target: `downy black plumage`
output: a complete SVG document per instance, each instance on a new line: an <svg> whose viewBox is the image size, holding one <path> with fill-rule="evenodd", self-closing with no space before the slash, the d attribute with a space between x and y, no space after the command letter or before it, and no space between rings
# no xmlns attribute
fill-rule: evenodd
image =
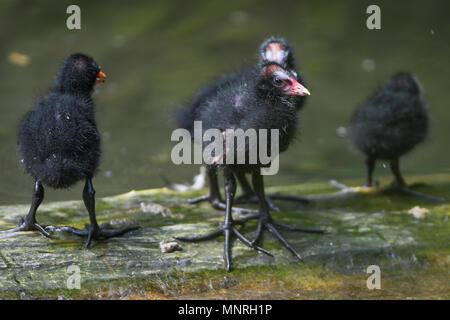
<svg viewBox="0 0 450 320"><path fill-rule="evenodd" d="M100 146L100 135L97 129L95 117L95 107L91 96L100 68L89 58L78 54L72 56L65 60L57 76L54 87L46 96L36 102L34 109L26 114L22 121L18 139L19 152L26 171L36 180L47 186L54 188L67 188L88 176L93 176L98 167L101 153Z"/></svg>
<svg viewBox="0 0 450 320"><path fill-rule="evenodd" d="M256 66L251 70L242 74L235 80L226 82L218 89L216 94L209 97L208 101L197 106L194 121L202 121L202 130L217 129L224 133L226 129L241 129L245 131L249 129L278 129L280 133L279 152L286 151L295 133L297 124L297 112L293 96L300 95L308 95L309 91L297 82L293 74L275 62L268 62ZM225 183L225 197L226 215L224 224L219 230L203 236L195 237L176 237L181 241L201 241L210 239L225 234L225 242L224 257L226 269L231 270L231 259L230 236L233 234L246 245L262 252L271 254L255 245L259 239L265 227L271 232L295 255L300 259L300 255L281 235L275 227L285 227L290 230L313 232L320 232L320 230L292 227L276 223L271 217L264 192L263 177L260 171L262 165L258 159L258 164L220 164L216 168L223 168ZM256 236L253 242L248 241L235 227L231 214L236 188L235 175L250 173L252 176L253 188L259 200L259 212L255 215L246 217L242 222L252 218L258 218L259 220ZM234 150L225 150L223 158L226 158L228 154L237 152L236 146Z"/></svg>
<svg viewBox="0 0 450 320"><path fill-rule="evenodd" d="M207 86L197 94L190 104L176 113L176 123L179 128L184 128L188 130L193 134L193 124L195 120L199 118L198 112L200 108L210 100L214 98L223 87L235 83L241 82L245 79L252 76L253 69L249 69L240 73L227 75ZM269 62L276 62L291 73L299 82L305 85L304 77L298 73L292 48L288 42L283 38L271 37L263 42L259 49L259 65ZM221 199L220 190L218 186L217 172L214 167L208 167L207 172L209 183L209 194L188 201L194 204L206 200L210 201L213 207L219 209L225 209L225 205ZM236 176L242 189L242 194L237 201L242 200L256 199L255 194L246 178L245 174L238 172ZM297 111L302 109L307 99L307 96L296 96L291 98ZM307 203L306 199L301 197L278 195L273 195L272 198L296 201ZM233 210L242 213L250 213L255 211L246 209L234 207ZM272 209L278 210L268 196L267 201Z"/></svg>
<svg viewBox="0 0 450 320"><path fill-rule="evenodd" d="M349 140L354 147L366 155L367 175L367 186L373 186L372 174L378 159L389 161L395 179L394 184L400 187L405 187L405 182L399 170L399 158L410 151L418 144L424 141L428 133L429 121L428 112L422 94L422 88L416 77L407 72L400 72L391 77L383 88L358 107L349 124Z"/></svg>
<svg viewBox="0 0 450 320"><path fill-rule="evenodd" d="M92 184L92 179L98 167L101 153L100 144L101 138L97 128L95 116L95 106L91 96L95 83L103 83L106 77L97 64L92 58L82 54L73 54L64 61L56 77L55 82L49 93L37 101L33 109L25 115L21 123L18 139L19 155L27 173L35 179L31 208L26 218L20 224L18 228L4 231L9 232L38 230L48 238L49 231L62 230L88 237L87 245L91 244L91 239L105 238L120 235L133 229L111 230L106 231L99 228L95 216L95 191ZM83 193L83 199L89 212L91 223L89 230L80 230L69 227L55 227L49 226L45 228L38 224L35 218L36 211L44 197L44 186L59 189L66 189L81 180L85 180L85 187Z"/></svg>

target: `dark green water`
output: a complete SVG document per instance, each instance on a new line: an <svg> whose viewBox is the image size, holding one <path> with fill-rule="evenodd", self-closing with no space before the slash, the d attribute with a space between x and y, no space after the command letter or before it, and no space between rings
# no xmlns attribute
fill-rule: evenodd
<svg viewBox="0 0 450 320"><path fill-rule="evenodd" d="M296 50L296 57L308 81L312 95L307 106L301 115L302 129L297 142L281 157L281 173L266 180L268 185L285 184L364 176L362 156L350 151L345 141L337 135L337 128L346 125L355 107L396 71L405 70L415 73L422 82L432 115L432 131L428 140L402 161L405 174L450 173L449 127L450 113L449 99L450 49L450 3L446 1L376 1L381 8L382 30L371 31L366 28L366 7L373 2L363 1L187 1L78 1L82 11L82 31L70 31L65 27L66 8L70 1L0 1L0 204L29 202L32 180L23 173L16 155L16 135L20 118L31 106L33 101L49 87L61 61L71 53L81 51L94 56L108 75L108 81L96 91L95 97L98 107L98 122L104 137L104 154L100 172L94 182L99 196L163 185L162 174L177 182L189 181L198 168L194 166L176 166L171 163L170 116L173 109L188 102L198 89L220 75L237 70L255 61L259 44L268 36L280 35L288 39ZM79 184L69 191L47 191L47 199L78 199L82 190ZM30 63L22 67L7 62L11 51L29 55ZM373 71L363 69L363 61L370 59L375 63ZM388 169L379 165L377 175L389 175Z"/></svg>

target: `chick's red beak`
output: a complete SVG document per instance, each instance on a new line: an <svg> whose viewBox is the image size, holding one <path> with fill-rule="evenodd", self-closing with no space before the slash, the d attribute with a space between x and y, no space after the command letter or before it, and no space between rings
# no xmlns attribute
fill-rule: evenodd
<svg viewBox="0 0 450 320"><path fill-rule="evenodd" d="M296 78L290 77L291 85L287 87L287 94L290 95L306 96L311 94L310 93L309 90L306 88L295 79Z"/></svg>
<svg viewBox="0 0 450 320"><path fill-rule="evenodd" d="M100 70L97 76L97 80L96 78L97 83L104 83L107 77L106 74L101 71Z"/></svg>

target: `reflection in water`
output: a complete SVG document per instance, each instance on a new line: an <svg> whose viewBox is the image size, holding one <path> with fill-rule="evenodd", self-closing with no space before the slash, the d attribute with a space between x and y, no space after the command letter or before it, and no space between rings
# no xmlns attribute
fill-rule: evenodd
<svg viewBox="0 0 450 320"><path fill-rule="evenodd" d="M82 31L68 31L64 24L65 6L48 1L34 4L23 1L5 1L0 4L0 154L0 204L19 202L28 203L32 181L23 173L16 155L15 141L20 118L31 106L34 99L44 93L63 58L71 53L81 51L95 56L109 77L108 82L94 94L98 107L98 120L103 136L104 155L100 171L94 182L99 196L163 185L162 175L175 182L189 182L198 171L196 166L174 166L170 161L171 116L173 109L187 102L202 86L222 74L235 71L256 60L258 45L269 35L280 35L292 42L296 57L313 93L301 115L301 134L293 147L281 159L281 172L267 181L268 185L364 176L361 156L350 151L344 139L346 125L357 104L372 93L374 86L381 84L396 71L407 70L417 74L423 83L433 118L431 135L427 142L402 161L407 180L408 174L449 172L450 150L441 147L448 144L448 91L449 57L448 1L436 1L428 4L425 11L421 2L416 5L388 2L382 4L382 30L367 30L365 23L366 16L364 4L359 1L340 3L315 3L297 2L286 5L271 0L255 3L199 1L193 4L179 1L126 4L81 1ZM47 192L48 199L80 199L82 185L67 192ZM390 172L380 166L379 174Z"/></svg>

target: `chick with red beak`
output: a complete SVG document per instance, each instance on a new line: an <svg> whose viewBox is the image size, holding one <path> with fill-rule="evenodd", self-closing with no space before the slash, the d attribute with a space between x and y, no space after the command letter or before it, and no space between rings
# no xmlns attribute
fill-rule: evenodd
<svg viewBox="0 0 450 320"><path fill-rule="evenodd" d="M263 83L263 87L268 87L272 86L281 89L282 95L295 96L309 96L310 94L309 90L299 83L293 75L288 71L279 65L275 63L269 63L266 67L262 69L262 81L267 82L265 86Z"/></svg>
<svg viewBox="0 0 450 320"><path fill-rule="evenodd" d="M183 235L175 237L180 241L189 242L199 242L213 239L223 235L225 239L224 244L224 264L227 271L232 269L232 258L231 237L235 237L245 245L253 249L271 256L273 254L258 245L266 229L286 248L296 257L301 260L301 256L292 245L290 245L278 229L311 233L323 233L323 230L283 224L272 218L269 205L264 190L263 173L261 169L266 168L268 164L264 164L261 149L271 150L271 156L286 151L294 137L298 120L295 100L296 96L305 96L310 94L308 90L296 80L291 72L276 62L269 62L256 65L251 72L238 74L232 81L228 81L215 95L210 95L208 101L200 105L196 111L195 118L191 117L191 121L202 121L203 132L210 129L218 130L223 135L230 130L245 132L249 130L256 132L274 132L276 142L272 144L272 139L257 138L257 148L259 152L255 155L256 161L252 162L250 158L253 149L250 141L246 142L242 150L235 144L226 146L224 150L224 156L233 155L240 153L245 155L244 161L240 163L226 161L220 164L212 163L210 173L222 169L224 176L225 202L225 218L223 224L216 230L207 234L191 236ZM232 212L237 188L236 177L251 173L253 187L259 206L258 213L243 216L239 221L233 220ZM236 228L236 224L242 224L251 219L258 219L258 224L253 242L249 240ZM220 152L218 157L224 158ZM190 111L189 105L185 110Z"/></svg>
<svg viewBox="0 0 450 320"><path fill-rule="evenodd" d="M296 78L290 77L291 85L289 92L288 90L288 94L292 95L305 96L309 96L310 94L309 90L306 88L295 79Z"/></svg>
<svg viewBox="0 0 450 320"><path fill-rule="evenodd" d="M287 74L285 71L278 70L273 73L274 78L273 83L276 87L280 86L283 90L284 94L292 96L306 96L310 95L310 91L301 84L292 76Z"/></svg>

